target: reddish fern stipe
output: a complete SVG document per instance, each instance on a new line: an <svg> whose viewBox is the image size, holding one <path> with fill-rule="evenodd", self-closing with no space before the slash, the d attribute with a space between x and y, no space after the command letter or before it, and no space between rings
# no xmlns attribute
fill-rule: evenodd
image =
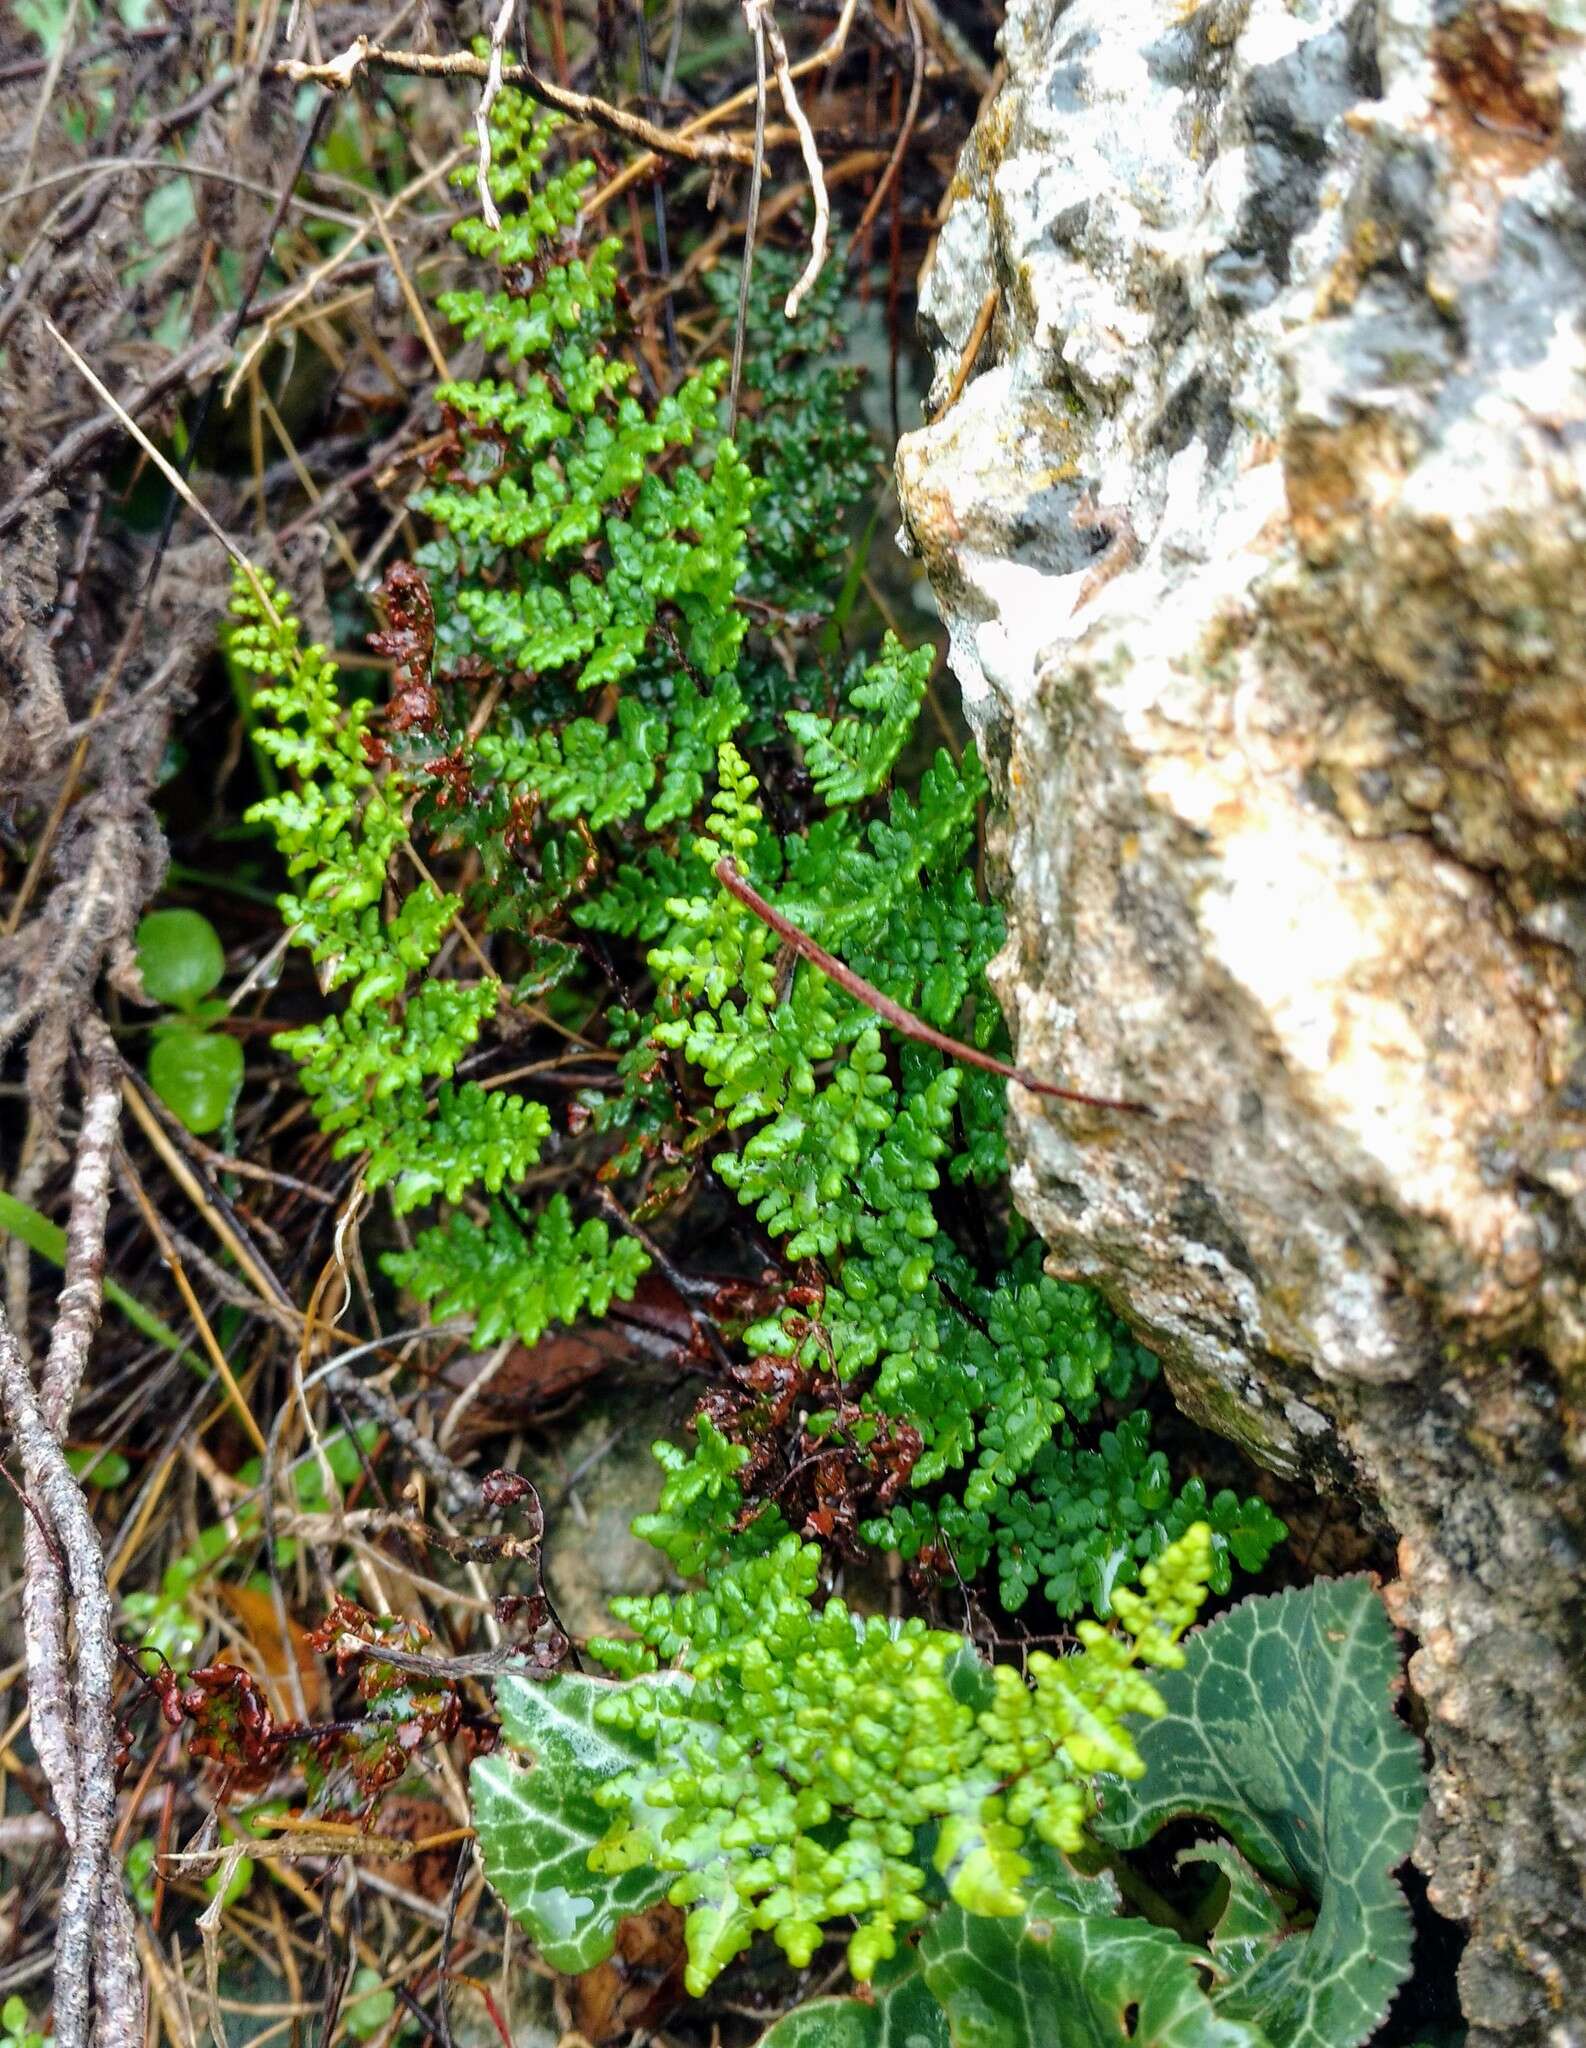
<svg viewBox="0 0 1586 2048"><path fill-rule="evenodd" d="M1147 1105L1123 1099L1105 1098L1063 1088L1038 1078L1030 1072L944 1034L911 1013L836 958L761 896L726 857L717 862L713 871L722 885L794 950L858 1000L866 1004L896 1030L955 1059L1001 1075L1037 1094L1094 1108L1151 1116L1155 1114Z"/></svg>

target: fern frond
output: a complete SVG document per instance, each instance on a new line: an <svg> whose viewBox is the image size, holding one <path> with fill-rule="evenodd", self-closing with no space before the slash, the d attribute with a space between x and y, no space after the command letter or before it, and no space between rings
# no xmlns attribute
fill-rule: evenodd
<svg viewBox="0 0 1586 2048"><path fill-rule="evenodd" d="M881 789L914 725L932 669L932 651L928 645L909 651L888 631L880 653L846 694L853 711L834 720L814 713L789 712L786 725L804 747L808 768L820 799L831 808L854 804Z"/></svg>
<svg viewBox="0 0 1586 2048"><path fill-rule="evenodd" d="M715 1565L705 1591L614 1602L639 1645L596 1639L589 1648L629 1679L596 1706L598 1721L628 1737L647 1759L590 1787L613 1822L588 1859L597 1873L646 1865L677 1875L669 1897L687 1912L688 1988L698 1996L757 1930L769 1931L796 1968L810 1962L828 1918L855 1916L849 1966L864 1980L927 1909L922 1830L935 1830L931 1860L953 1899L975 1913L1019 1913L1029 1837L1071 1854L1084 1843L1094 1774L1140 1775L1128 1722L1162 1710L1145 1668L1182 1662L1178 1643L1205 1598L1211 1544L1198 1525L1144 1570L1141 1594L1119 1597L1119 1628L1080 1624L1081 1651L1063 1659L1032 1653L1027 1680L1015 1666L983 1667L962 1638L912 1620L860 1619L838 1598L818 1604L819 1551L788 1534L767 1553ZM715 1500L730 1496L732 1476L718 1439L709 1445Z"/></svg>
<svg viewBox="0 0 1586 2048"><path fill-rule="evenodd" d="M383 1269L441 1318L472 1317L475 1344L486 1348L512 1335L528 1346L536 1343L553 1321L570 1324L583 1314L604 1315L613 1299L628 1300L651 1259L635 1240L623 1234L613 1240L605 1223L591 1218L575 1228L567 1197L552 1196L528 1231L515 1205L505 1200L492 1203L488 1224L479 1225L461 1211L421 1235L410 1251L385 1254Z"/></svg>

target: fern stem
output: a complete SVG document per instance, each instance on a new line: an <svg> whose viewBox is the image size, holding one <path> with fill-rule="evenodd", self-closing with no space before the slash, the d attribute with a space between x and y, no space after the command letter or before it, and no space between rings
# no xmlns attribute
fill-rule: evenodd
<svg viewBox="0 0 1586 2048"><path fill-rule="evenodd" d="M1105 1098L1065 1089L1036 1077L1027 1069L1009 1063L936 1030L837 959L766 900L747 881L728 858L721 859L713 871L723 886L795 951L902 1034L962 1062L1006 1077L1034 1093L1090 1107L1150 1116L1156 1114L1147 1105L1125 1099Z"/></svg>

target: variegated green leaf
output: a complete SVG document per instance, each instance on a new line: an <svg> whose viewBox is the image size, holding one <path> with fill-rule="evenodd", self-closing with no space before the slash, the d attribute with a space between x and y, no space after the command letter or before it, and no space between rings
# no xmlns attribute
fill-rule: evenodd
<svg viewBox="0 0 1586 2048"><path fill-rule="evenodd" d="M951 2048L945 2017L911 1955L889 1979L884 1970L878 1971L873 2000L857 1996L820 1998L789 2012L762 2037L758 2048Z"/></svg>
<svg viewBox="0 0 1586 2048"><path fill-rule="evenodd" d="M1005 1919L970 1915L955 1907L944 1910L925 1935L919 1948L926 1982L945 2012L950 2048L1114 2048L1127 2039L1137 2048L1268 2048L1258 2028L1218 2012L1205 1991L1204 1956L1167 1931L1142 1921L1075 1912L1055 1892L1037 1891L1024 1918Z"/></svg>
<svg viewBox="0 0 1586 2048"><path fill-rule="evenodd" d="M1193 1814L1213 1821L1267 1879L1312 1901L1316 1923L1257 1956L1216 1995L1222 2013L1256 2023L1276 2048L1355 2048L1375 2031L1410 1966L1409 1908L1393 1874L1410 1851L1424 1795L1419 1744L1392 1711L1400 1660L1381 1600L1366 1580L1347 1578L1246 1602L1186 1641L1186 1667L1156 1677L1168 1711L1136 1737L1147 1772L1131 1784L1111 1782L1098 1832L1120 1848L1138 1847L1171 1821Z"/></svg>
<svg viewBox="0 0 1586 2048"><path fill-rule="evenodd" d="M592 1798L592 1786L630 1767L645 1755L641 1744L603 1729L594 1719L595 1703L611 1686L580 1675L561 1675L537 1682L508 1675L496 1681L496 1695L507 1745L472 1765L470 1791L486 1875L547 1963L569 1975L588 1970L611 1953L617 1922L663 1898L672 1879L644 1867L616 1876L596 1875L588 1866L588 1853L607 1831L609 1820Z"/></svg>

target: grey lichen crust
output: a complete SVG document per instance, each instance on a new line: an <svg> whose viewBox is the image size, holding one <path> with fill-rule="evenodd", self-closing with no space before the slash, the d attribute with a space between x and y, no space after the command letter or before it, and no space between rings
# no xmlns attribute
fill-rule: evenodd
<svg viewBox="0 0 1586 2048"><path fill-rule="evenodd" d="M1459 1983L1477 2043L1586 2043L1586 1649L1581 1552L1586 1373L1586 161L1586 15L1480 6L1217 0L1187 13L1157 0L1011 0L1004 81L966 150L924 295L941 407L994 286L990 334L959 396L898 452L906 522L950 625L955 665L999 787L1010 936L1000 975L1022 1062L1073 1088L1153 1104L1154 1121L1059 1110L1015 1090L1016 1193L1066 1273L1095 1280L1162 1351L1184 1405L1265 1460L1373 1502L1401 1539L1396 1599L1433 1748L1432 1798L1417 1850L1436 1907L1473 1928Z"/></svg>

